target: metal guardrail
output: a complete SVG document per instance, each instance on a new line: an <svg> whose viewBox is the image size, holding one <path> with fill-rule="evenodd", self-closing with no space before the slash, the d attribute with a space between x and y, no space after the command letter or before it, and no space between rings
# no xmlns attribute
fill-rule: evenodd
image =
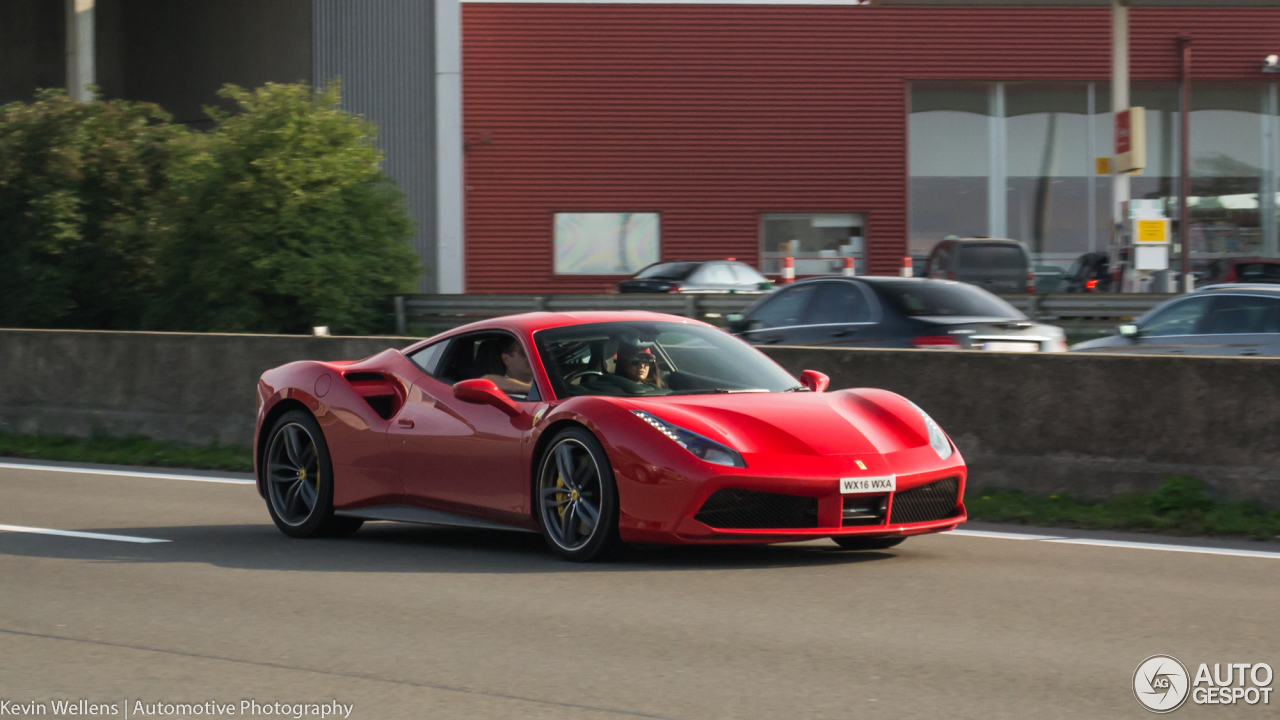
<svg viewBox="0 0 1280 720"><path fill-rule="evenodd" d="M720 317L741 311L760 298L759 294L735 293L642 294L614 294L508 295L407 295L394 297L397 333L407 335L411 326L430 329L451 327L490 317L536 311L567 312L597 310L642 310L665 313L693 318ZM1175 295L1098 293L1100 294L1006 295L1001 297L1035 320L1056 324L1082 332L1096 332L1114 327L1118 322L1141 315Z"/></svg>

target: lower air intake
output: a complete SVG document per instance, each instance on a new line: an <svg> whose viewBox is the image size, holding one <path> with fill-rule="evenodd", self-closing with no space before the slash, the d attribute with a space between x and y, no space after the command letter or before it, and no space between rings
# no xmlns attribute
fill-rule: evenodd
<svg viewBox="0 0 1280 720"><path fill-rule="evenodd" d="M713 528L728 529L788 529L817 527L817 499L813 498L738 489L722 489L715 492L702 506L695 519Z"/></svg>
<svg viewBox="0 0 1280 720"><path fill-rule="evenodd" d="M948 478L943 480L894 494L892 499L890 524L901 524L926 522L947 518L954 513L958 500L959 478Z"/></svg>

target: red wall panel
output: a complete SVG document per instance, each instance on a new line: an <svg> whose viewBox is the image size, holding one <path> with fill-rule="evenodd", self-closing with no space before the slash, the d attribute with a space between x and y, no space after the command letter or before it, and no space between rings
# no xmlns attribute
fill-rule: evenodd
<svg viewBox="0 0 1280 720"><path fill-rule="evenodd" d="M463 85L466 191L466 287L468 292L590 292L610 289L617 278L553 275L552 216L557 211L660 211L662 259L726 257L758 264L760 214L768 212L865 212L871 272L893 274L901 262L907 230L906 147L907 83L913 79L1108 79L1110 18L1107 8L887 8L858 6L559 4L473 3L463 5ZM1261 79L1260 58L1280 49L1280 9L1134 9L1131 14L1133 79L1175 79L1178 71L1175 37L1186 29L1194 35L1197 79Z"/></svg>

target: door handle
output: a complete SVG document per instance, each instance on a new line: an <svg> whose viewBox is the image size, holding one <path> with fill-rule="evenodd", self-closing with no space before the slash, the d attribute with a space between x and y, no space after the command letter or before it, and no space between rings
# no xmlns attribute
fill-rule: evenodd
<svg viewBox="0 0 1280 720"><path fill-rule="evenodd" d="M402 428L411 429L415 427L415 424L413 420L408 418L400 418L397 422L398 426Z"/></svg>
<svg viewBox="0 0 1280 720"><path fill-rule="evenodd" d="M858 332L857 328L845 328L831 332L831 337L844 337Z"/></svg>

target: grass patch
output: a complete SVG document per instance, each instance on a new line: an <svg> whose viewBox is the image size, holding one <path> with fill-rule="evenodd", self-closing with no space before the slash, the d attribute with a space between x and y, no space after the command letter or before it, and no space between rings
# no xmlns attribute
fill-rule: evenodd
<svg viewBox="0 0 1280 720"><path fill-rule="evenodd" d="M253 470L253 454L249 447L213 445L202 447L157 442L144 437L119 438L97 435L87 439L66 436L9 434L0 432L0 456L60 461L249 472Z"/></svg>
<svg viewBox="0 0 1280 720"><path fill-rule="evenodd" d="M971 519L1029 525L1143 531L1180 535L1205 535L1244 536L1259 540L1269 540L1280 536L1280 512L1249 501L1218 501L1209 497L1203 482L1191 477L1179 476L1168 479L1154 492L1119 495L1106 501L1092 503L1067 495L1032 496L1016 490L988 489L975 493L966 493L965 504Z"/></svg>

